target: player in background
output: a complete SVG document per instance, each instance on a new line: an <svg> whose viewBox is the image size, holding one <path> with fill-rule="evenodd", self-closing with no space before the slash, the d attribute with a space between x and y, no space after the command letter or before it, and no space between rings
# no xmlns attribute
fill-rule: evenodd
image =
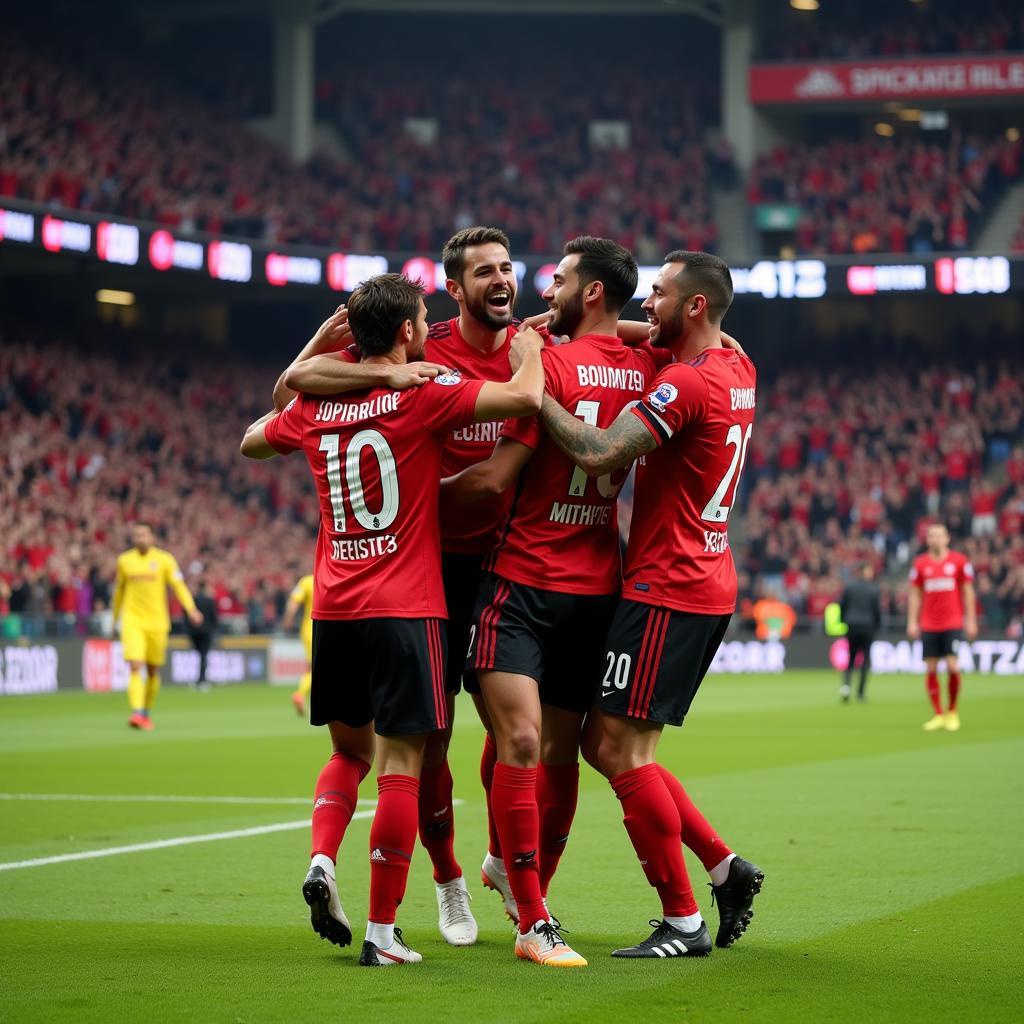
<svg viewBox="0 0 1024 1024"><path fill-rule="evenodd" d="M421 764L429 733L445 728L447 713L444 696L445 636L440 624L445 617L437 511L441 463L449 432L471 423L531 414L538 409L543 387L540 335L529 330L514 342L512 358L522 360L516 374L506 383L467 380L456 374L441 374L421 388L401 392L383 386L323 399L305 395L250 425L242 444L243 455L264 459L301 449L306 453L320 495L321 523L315 559L311 723L329 726L334 753L318 779L314 804L312 861L302 889L315 931L341 946L351 941L351 930L338 898L335 871L338 850L356 804L358 786L377 750L379 800L370 835L371 890L369 919L360 965L383 966L420 961L393 925L404 892L417 829ZM374 366L421 357L428 328L422 288L398 274L372 278L352 294L349 309L351 325L365 361Z"/></svg>
<svg viewBox="0 0 1024 1024"><path fill-rule="evenodd" d="M154 534L150 524L138 522L133 525L131 533L133 547L119 555L116 564L116 581L112 604L113 622L119 622L123 656L129 666L128 697L131 710L129 726L146 731L153 729L151 712L160 688L160 667L165 663L170 621L166 588L172 588L192 625L200 625L204 619L198 611L175 558L167 551L154 546ZM143 665L147 672L146 682L142 676Z"/></svg>
<svg viewBox="0 0 1024 1024"><path fill-rule="evenodd" d="M495 732L498 760L493 775L491 802L518 915L517 956L551 966L583 966L587 962L562 942L550 925L544 897L566 843L576 807L579 781L579 739L583 720L594 699L601 653L593 638L607 629L620 587L620 554L614 502L625 475L590 481L546 436L537 418L509 423L489 459L442 483L442 496L456 500L509 493L518 478L514 502L476 601L469 673L478 677ZM609 239L582 237L569 242L544 297L552 307L551 332L569 336L569 343L544 350L546 388L588 421L607 427L627 404L637 400L666 359L649 348L627 348L617 334L618 314L635 293L639 271L629 251Z"/></svg>
<svg viewBox="0 0 1024 1024"><path fill-rule="evenodd" d="M709 872L720 916L716 945L728 946L745 931L764 874L752 864L734 855L692 802L680 782L655 760L657 744L665 724L681 725L722 640L736 602L736 572L728 542L727 521L736 495L754 419L756 372L749 358L722 345L719 325L734 295L727 265L710 254L678 251L668 254L643 307L648 315L652 345L669 349L677 361L660 372L639 404L625 411L608 430L586 424L546 395L541 415L552 438L593 478L623 469L638 459L632 520L625 561L621 596L605 646L601 695L587 723L584 746L586 759L609 779L624 811L624 823L648 880L661 897L663 918L648 939L612 954L632 959L708 955L713 945L692 893L679 840L693 849Z"/></svg>
<svg viewBox="0 0 1024 1024"><path fill-rule="evenodd" d="M301 612L302 616L299 633L306 655L307 667L300 679L298 687L292 694L292 703L299 715L306 716L306 702L310 691L312 679L311 669L312 657L312 615L314 578L312 574L306 574L299 579L289 596L282 620L282 626L285 631L291 631L297 615Z"/></svg>
<svg viewBox="0 0 1024 1024"><path fill-rule="evenodd" d="M945 525L937 523L929 526L926 532L926 551L915 559L910 572L907 631L908 639L922 641L922 653L926 667L926 688L935 714L922 726L925 731L945 730L954 731L961 729L957 707L961 681L955 656L962 631L972 642L978 635L973 567L967 557L950 549L950 535ZM948 674L948 709L944 714L937 668L941 661L945 662Z"/></svg>

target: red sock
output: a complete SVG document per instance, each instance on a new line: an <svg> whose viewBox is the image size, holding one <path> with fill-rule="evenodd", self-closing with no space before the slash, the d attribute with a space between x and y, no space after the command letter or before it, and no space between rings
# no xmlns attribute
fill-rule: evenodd
<svg viewBox="0 0 1024 1024"><path fill-rule="evenodd" d="M956 709L961 683L961 677L959 673L950 671L948 678L949 710L954 712Z"/></svg>
<svg viewBox="0 0 1024 1024"><path fill-rule="evenodd" d="M499 762L495 765L491 791L492 806L502 848L506 853L505 864L511 889L516 900L520 916L520 931L527 932L537 921L547 919L540 885L537 858L539 839L539 819L536 796L537 768L518 768Z"/></svg>
<svg viewBox="0 0 1024 1024"><path fill-rule="evenodd" d="M324 854L336 862L339 848L356 807L358 786L371 768L366 762L342 752L335 752L322 770L316 783L314 806L312 816L312 855Z"/></svg>
<svg viewBox="0 0 1024 1024"><path fill-rule="evenodd" d="M432 862L435 882L441 883L448 882L460 876L462 872L454 853L454 817L452 803L453 781L449 765L446 758L442 763L431 765L424 764L420 780L419 801L419 837Z"/></svg>
<svg viewBox="0 0 1024 1024"><path fill-rule="evenodd" d="M542 763L538 765L536 791L539 819L539 877L542 894L546 897L551 879L556 871L567 841L577 806L579 782L579 764L561 765L546 765Z"/></svg>
<svg viewBox="0 0 1024 1024"><path fill-rule="evenodd" d="M501 846L493 814L491 802L491 790L495 765L497 761L497 750L492 735L486 734L480 765L480 776L486 797L487 819L489 838L489 851L492 856L498 859L502 858Z"/></svg>
<svg viewBox="0 0 1024 1024"><path fill-rule="evenodd" d="M700 860L705 869L709 871L732 853L729 848L692 802L680 781L670 772L659 764L658 771L678 810L682 826L682 841Z"/></svg>
<svg viewBox="0 0 1024 1024"><path fill-rule="evenodd" d="M419 789L419 780L409 776L393 774L378 776L378 804L370 831L370 885L369 920L375 923L392 924L404 895L417 829Z"/></svg>
<svg viewBox="0 0 1024 1024"><path fill-rule="evenodd" d="M936 672L928 672L926 678L926 684L927 692L933 706L934 712L938 715L943 713L938 677Z"/></svg>
<svg viewBox="0 0 1024 1024"><path fill-rule="evenodd" d="M682 825L676 805L655 764L649 764L620 773L611 780L611 784L623 808L625 826L649 883L657 889L662 902L663 916L681 917L698 913L682 854L680 839Z"/></svg>

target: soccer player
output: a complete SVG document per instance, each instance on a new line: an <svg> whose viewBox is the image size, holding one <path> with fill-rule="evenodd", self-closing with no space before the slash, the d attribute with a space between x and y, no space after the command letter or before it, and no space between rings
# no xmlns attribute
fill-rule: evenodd
<svg viewBox="0 0 1024 1024"><path fill-rule="evenodd" d="M491 802L518 914L517 956L549 966L584 966L587 962L563 942L544 904L548 887L564 848L576 808L579 780L579 741L582 722L594 699L602 652L593 637L604 635L619 595L620 559L615 502L625 474L590 480L546 436L537 418L510 423L489 459L442 483L442 495L455 500L508 492L518 477L514 508L504 526L476 601L470 668L478 678L494 728L498 759L493 775ZM636 292L638 265L627 249L608 239L582 237L569 242L544 296L554 312L548 328L571 341L544 351L546 389L588 422L608 427L624 407L638 399L669 354L659 355L648 347L626 347L617 335L619 313Z"/></svg>
<svg viewBox="0 0 1024 1024"><path fill-rule="evenodd" d="M120 618L120 632L123 655L129 666L128 697L131 710L129 725L133 728L148 731L153 729L151 712L160 688L160 668L166 660L167 639L170 629L167 588L172 589L193 625L199 625L204 619L198 611L175 558L168 551L155 547L153 530L148 523L138 522L133 525L131 533L133 547L119 555L116 565L116 578L112 611L115 624ZM146 681L141 677L144 665L147 673Z"/></svg>
<svg viewBox="0 0 1024 1024"><path fill-rule="evenodd" d="M957 708L961 679L956 660L956 654L962 630L970 641L978 636L973 568L967 557L950 549L950 535L945 525L937 523L929 526L926 532L926 551L916 558L911 568L907 631L908 639L922 641L922 652L927 672L925 685L935 714L922 726L925 731L947 730L956 732L961 727ZM948 710L944 713L938 677L938 667L941 661L945 662L948 675Z"/></svg>
<svg viewBox="0 0 1024 1024"><path fill-rule="evenodd" d="M300 578L289 596L282 621L283 628L290 632L295 620L301 609L302 617L299 634L306 653L307 669L301 676L298 688L292 695L292 703L299 715L306 715L306 702L311 688L313 588L314 578L311 573Z"/></svg>
<svg viewBox="0 0 1024 1024"><path fill-rule="evenodd" d="M624 810L624 824L648 879L662 900L662 919L648 939L612 954L632 959L708 955L713 945L692 893L679 839L696 852L710 875L721 918L715 944L726 947L741 936L752 915L751 904L764 879L761 870L733 854L691 801L680 782L654 760L664 724L681 725L720 644L736 603L737 581L726 528L753 427L756 373L749 358L721 344L720 324L734 294L727 265L711 254L678 251L668 254L643 306L648 316L652 345L669 349L677 361L661 371L638 404L624 412L609 429L587 424L546 395L541 416L553 440L591 477L622 470L638 459L632 520L623 574L622 595L606 640L600 698L586 725L583 754L610 782Z"/></svg>
<svg viewBox="0 0 1024 1024"><path fill-rule="evenodd" d="M861 657L857 701L866 701L866 688L870 662L871 645L881 624L881 601L880 588L874 580L874 567L867 561L859 568L858 579L851 581L844 589L839 603L841 620L848 628L847 635L849 658L840 689L840 697L844 703L849 701L851 693L851 681L857 655Z"/></svg>
<svg viewBox="0 0 1024 1024"><path fill-rule="evenodd" d="M452 429L536 412L542 393L541 336L528 330L514 340L511 358L522 362L508 383L469 380L454 373L440 374L422 387L406 391L377 387L323 399L305 395L250 425L242 445L244 455L259 459L303 449L313 472L321 502L321 525L315 558L311 722L329 727L335 752L318 779L314 804L312 861L303 888L315 932L342 946L351 941L351 930L340 904L335 879L337 853L356 804L358 786L377 750L379 799L370 834L371 887L369 921L359 964L376 967L418 962L422 957L405 945L393 922L404 891L417 830L421 766L428 735L446 727L444 603L438 521L438 495L445 444ZM370 279L353 293L349 306L351 328L368 365L398 364L421 357L428 329L422 287L399 275L387 274Z"/></svg>
<svg viewBox="0 0 1024 1024"><path fill-rule="evenodd" d="M189 631L193 646L199 657L199 668L196 688L201 691L206 691L210 688L207 679L208 658L219 624L218 610L208 579L203 578L200 582L194 600L197 609L202 616L202 620L198 625L189 623Z"/></svg>

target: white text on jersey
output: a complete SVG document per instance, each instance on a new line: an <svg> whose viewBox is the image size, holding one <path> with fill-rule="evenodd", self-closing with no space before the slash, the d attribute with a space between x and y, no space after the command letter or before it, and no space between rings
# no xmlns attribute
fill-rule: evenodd
<svg viewBox="0 0 1024 1024"><path fill-rule="evenodd" d="M490 421L473 424L459 429L452 433L452 439L457 441L486 442L493 445L499 438L505 421Z"/></svg>
<svg viewBox="0 0 1024 1024"><path fill-rule="evenodd" d="M611 507L607 505L581 505L570 503L554 502L549 517L550 522L562 523L572 525L607 525L610 520Z"/></svg>
<svg viewBox="0 0 1024 1024"><path fill-rule="evenodd" d="M631 391L637 393L643 392L646 388L646 381L644 376L638 369L612 367L601 365L577 365L579 385L586 387L600 387Z"/></svg>
<svg viewBox="0 0 1024 1024"><path fill-rule="evenodd" d="M705 546L704 553L709 552L719 554L723 554L728 550L729 544L728 536L727 532L710 531L704 530Z"/></svg>
<svg viewBox="0 0 1024 1024"><path fill-rule="evenodd" d="M399 405L400 392L386 392L369 401L358 402L326 401L320 402L314 419L319 422L334 422L343 423L372 418L395 411Z"/></svg>
<svg viewBox="0 0 1024 1024"><path fill-rule="evenodd" d="M730 388L731 410L755 409L755 388Z"/></svg>
<svg viewBox="0 0 1024 1024"><path fill-rule="evenodd" d="M397 552L397 539L392 533L365 538L347 539L331 539L332 559L348 561L360 560Z"/></svg>

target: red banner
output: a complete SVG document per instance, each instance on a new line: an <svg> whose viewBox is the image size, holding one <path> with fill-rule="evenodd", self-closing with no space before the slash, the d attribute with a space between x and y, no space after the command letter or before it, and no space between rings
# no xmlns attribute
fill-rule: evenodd
<svg viewBox="0 0 1024 1024"><path fill-rule="evenodd" d="M995 57L957 57L835 62L819 62L754 65L750 71L750 99L755 104L844 102L866 100L907 100L972 96L1003 96L1024 95L1024 55Z"/></svg>

